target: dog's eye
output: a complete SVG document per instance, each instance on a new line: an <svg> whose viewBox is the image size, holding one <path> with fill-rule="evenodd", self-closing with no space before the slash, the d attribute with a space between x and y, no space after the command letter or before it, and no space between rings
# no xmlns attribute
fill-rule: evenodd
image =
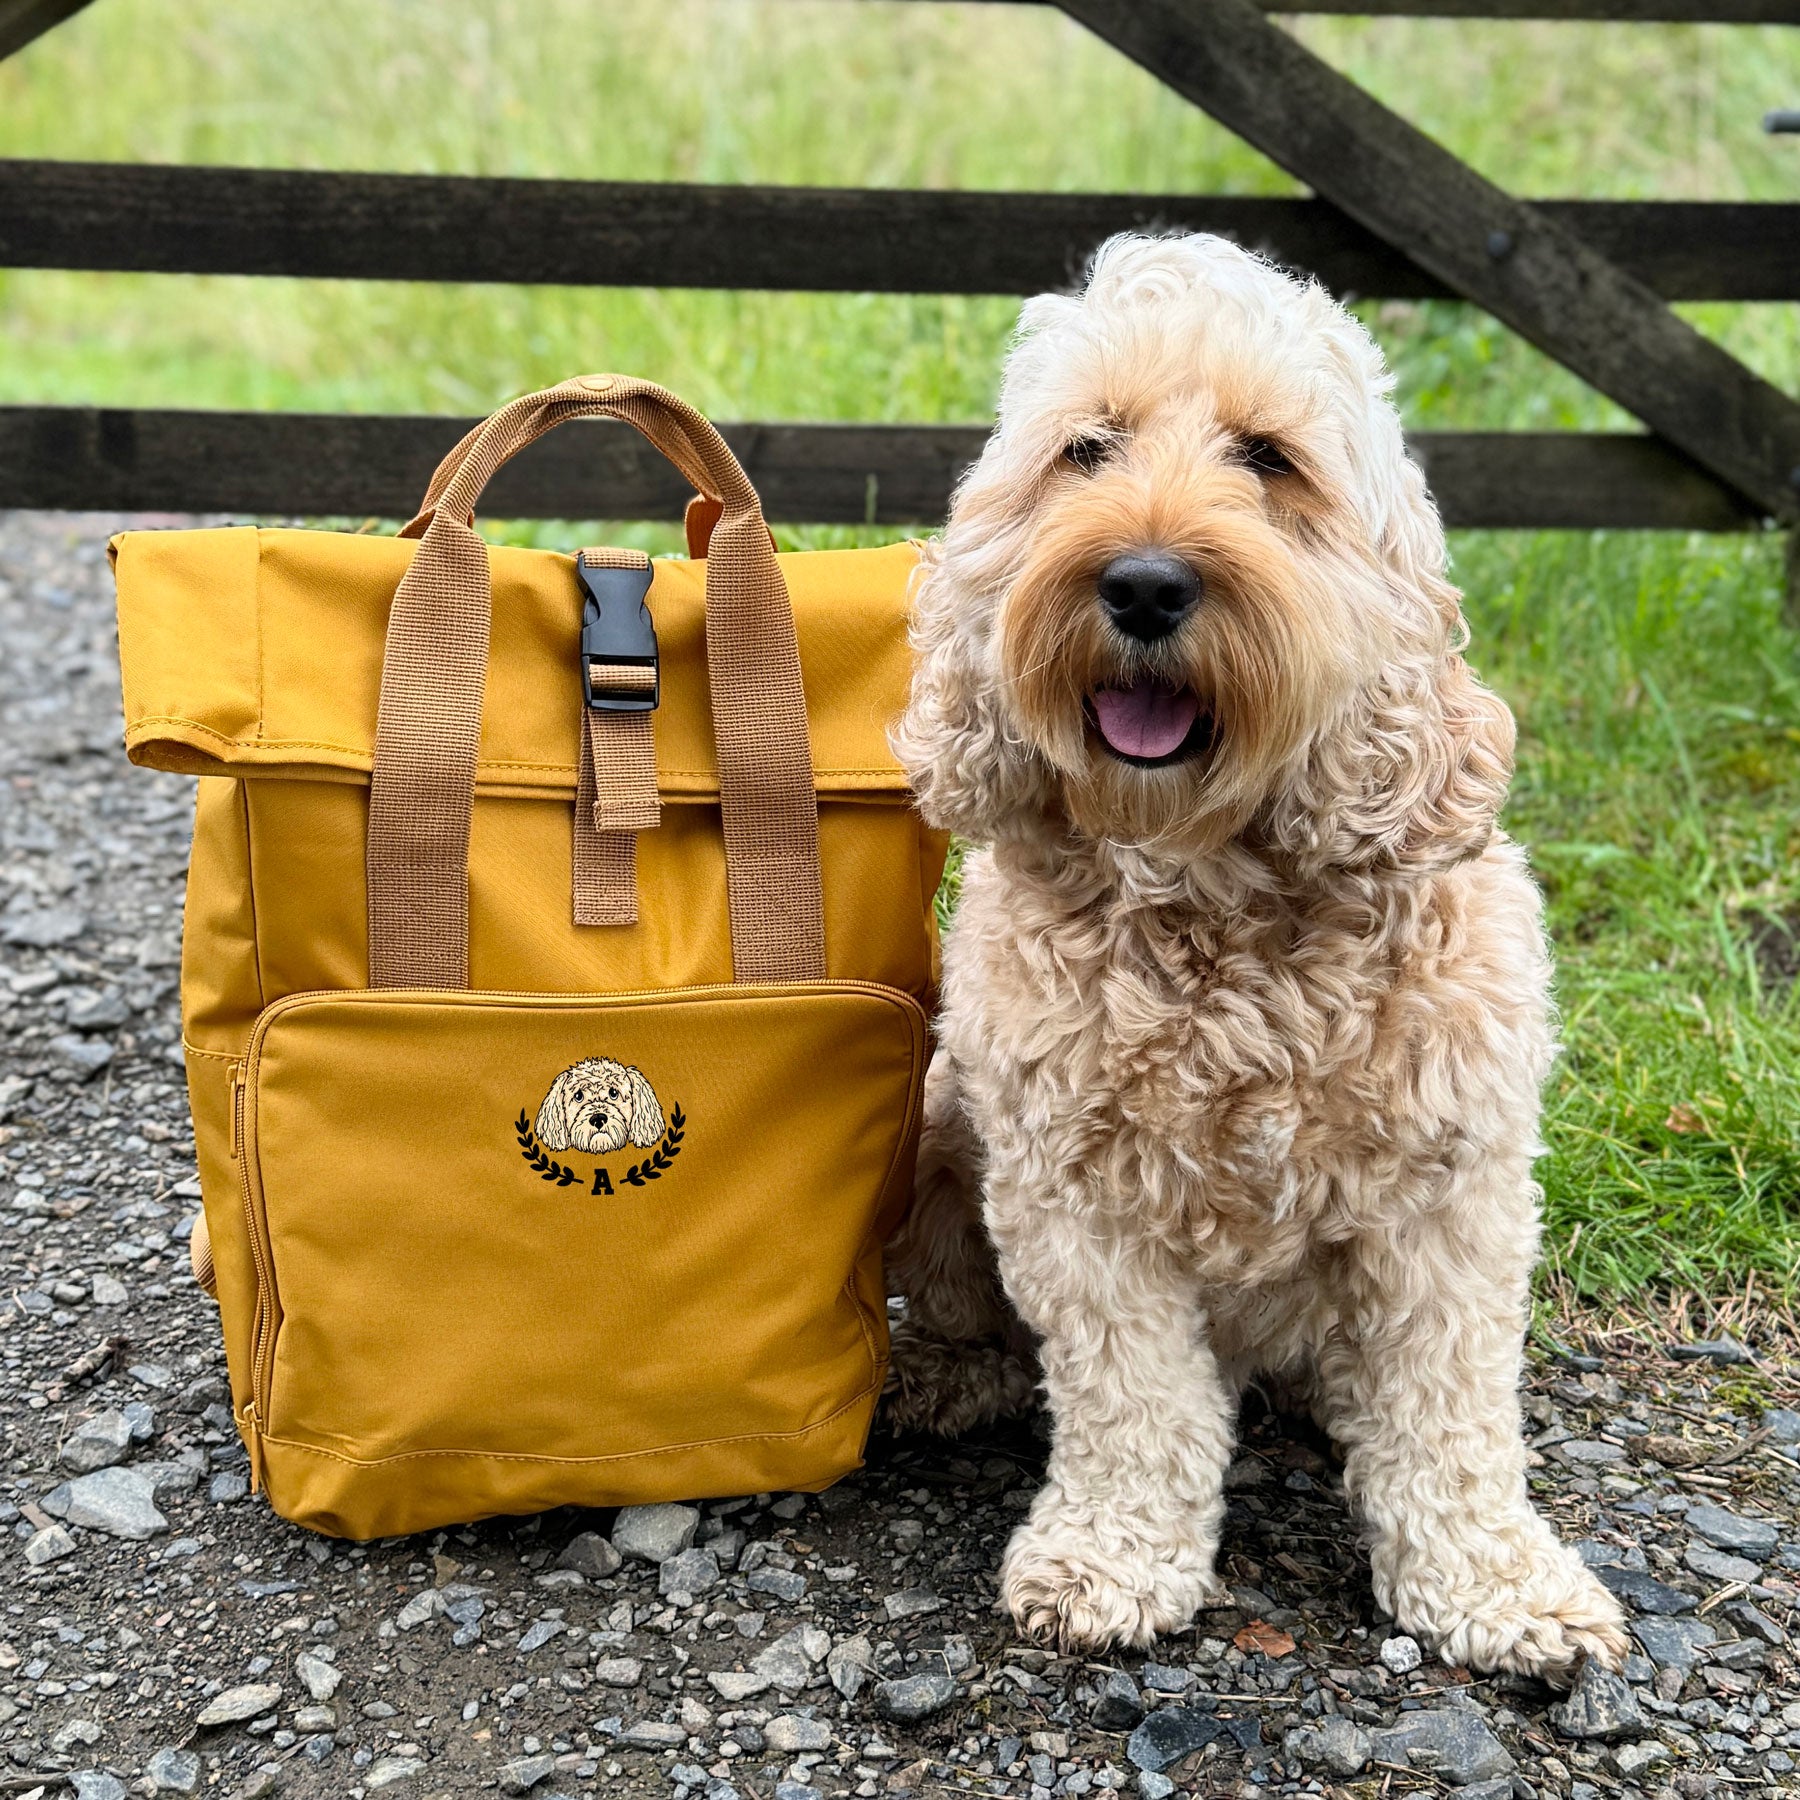
<svg viewBox="0 0 1800 1800"><path fill-rule="evenodd" d="M1086 475L1093 475L1112 453L1114 446L1112 440L1100 435L1078 436L1065 444L1059 454L1059 462Z"/></svg>
<svg viewBox="0 0 1800 1800"><path fill-rule="evenodd" d="M1279 444L1268 438L1257 436L1245 436L1237 439L1234 458L1240 465L1265 478L1294 473L1293 464Z"/></svg>

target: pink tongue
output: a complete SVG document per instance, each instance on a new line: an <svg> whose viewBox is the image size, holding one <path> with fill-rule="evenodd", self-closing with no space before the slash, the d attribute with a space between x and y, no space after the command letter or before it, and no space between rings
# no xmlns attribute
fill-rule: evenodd
<svg viewBox="0 0 1800 1800"><path fill-rule="evenodd" d="M1192 728L1199 711L1196 696L1186 688L1172 689L1150 681L1141 681L1127 688L1100 688L1093 693L1092 702L1098 725L1107 743L1120 754L1141 758L1157 758L1170 754L1180 746Z"/></svg>

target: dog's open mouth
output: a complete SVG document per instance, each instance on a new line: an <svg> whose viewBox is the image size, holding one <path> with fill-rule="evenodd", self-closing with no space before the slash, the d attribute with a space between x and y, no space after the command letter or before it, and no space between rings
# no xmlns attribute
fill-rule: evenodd
<svg viewBox="0 0 1800 1800"><path fill-rule="evenodd" d="M1191 689L1145 677L1126 685L1097 687L1088 697L1087 710L1107 751L1119 760L1140 767L1162 767L1181 761L1205 749L1212 740L1213 718Z"/></svg>

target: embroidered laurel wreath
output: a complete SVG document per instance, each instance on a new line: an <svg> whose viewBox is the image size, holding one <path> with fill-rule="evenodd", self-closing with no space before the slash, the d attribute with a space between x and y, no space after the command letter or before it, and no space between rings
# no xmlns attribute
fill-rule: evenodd
<svg viewBox="0 0 1800 1800"><path fill-rule="evenodd" d="M652 1155L633 1165L619 1179L625 1183L641 1186L662 1176L680 1152L686 1120L680 1106L676 1105L671 1110L666 1131ZM560 1163L547 1154L535 1135L528 1112L523 1109L515 1122L517 1137L525 1161L543 1180L566 1187L585 1178L580 1173Z"/></svg>

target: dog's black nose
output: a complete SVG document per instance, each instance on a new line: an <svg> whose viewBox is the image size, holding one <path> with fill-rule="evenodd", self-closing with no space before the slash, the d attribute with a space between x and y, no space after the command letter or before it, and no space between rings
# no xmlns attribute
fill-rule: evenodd
<svg viewBox="0 0 1800 1800"><path fill-rule="evenodd" d="M1098 584L1099 599L1118 629L1141 641L1152 642L1169 635L1198 603L1202 593L1201 578L1187 563L1169 554L1130 553L1116 557L1103 571Z"/></svg>
<svg viewBox="0 0 1800 1800"><path fill-rule="evenodd" d="M602 1112L595 1112L590 1115L590 1125L596 1129L605 1129L608 1124L607 1116Z"/></svg>

